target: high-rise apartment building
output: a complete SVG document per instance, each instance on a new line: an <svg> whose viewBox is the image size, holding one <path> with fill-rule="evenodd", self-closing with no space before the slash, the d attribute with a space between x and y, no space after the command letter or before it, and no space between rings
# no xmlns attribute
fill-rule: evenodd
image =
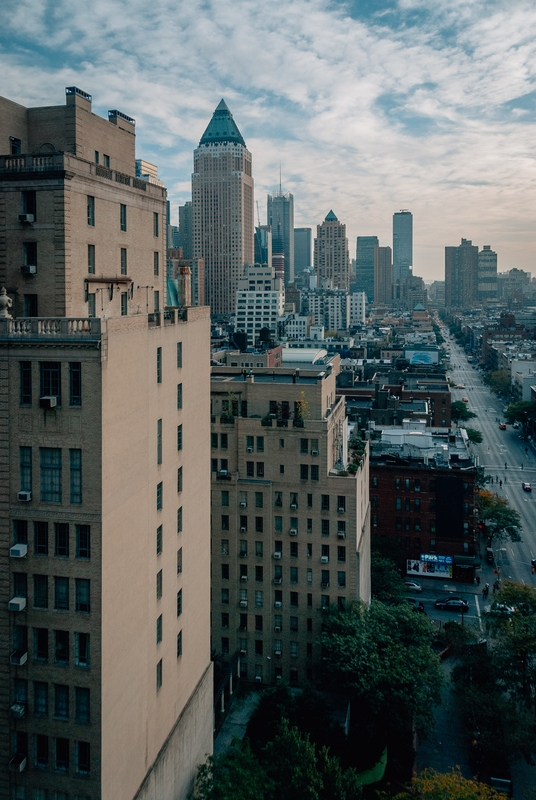
<svg viewBox="0 0 536 800"><path fill-rule="evenodd" d="M257 264L245 267L244 275L238 283L236 306L236 329L246 332L248 345L253 346L262 328L270 329L274 338L276 337L278 317L283 314L285 301L284 285L282 279L275 277L273 268L266 265Z"/></svg>
<svg viewBox="0 0 536 800"><path fill-rule="evenodd" d="M478 247L473 245L471 241L462 238L460 246L445 246L445 306L459 308L469 307L478 301Z"/></svg>
<svg viewBox="0 0 536 800"><path fill-rule="evenodd" d="M349 290L349 260L348 241L346 235L346 225L339 222L335 214L330 210L323 223L317 226L317 235L314 241L314 267L319 286L324 278L331 283L331 288Z"/></svg>
<svg viewBox="0 0 536 800"><path fill-rule="evenodd" d="M312 266L312 228L294 228L294 270L295 276L299 275L303 270Z"/></svg>
<svg viewBox="0 0 536 800"><path fill-rule="evenodd" d="M410 276L413 263L413 214L407 210L402 210L393 214L393 283L399 281L403 282Z"/></svg>
<svg viewBox="0 0 536 800"><path fill-rule="evenodd" d="M251 155L226 103L222 100L218 106L194 153L194 171L192 175L193 239L193 258L203 258L205 271L205 300L214 315L234 314L237 284L244 266L254 262L254 187Z"/></svg>
<svg viewBox="0 0 536 800"><path fill-rule="evenodd" d="M355 474L348 474L347 438L348 434L344 398L336 398L335 379L340 357L311 365L298 364L302 350L296 352L296 369L251 369L246 376L240 368L213 369L212 379L212 618L213 648L224 661L238 654L241 676L253 682L268 684L282 678L296 685L321 677L321 608L370 597L370 539L368 485L368 460L366 452Z"/></svg>
<svg viewBox="0 0 536 800"><path fill-rule="evenodd" d="M209 619L209 485L204 476L209 455L208 405L209 387L209 314L207 308L164 309L166 189L135 176L135 121L119 111L110 111L108 121L92 113L90 95L70 86L64 107L27 108L0 97L0 287L0 459L0 796L7 798L87 798L93 800L151 800L186 798L197 766L211 750L213 725Z"/></svg>
<svg viewBox="0 0 536 800"><path fill-rule="evenodd" d="M374 292L374 283L375 265L377 258L377 249L379 245L378 237L374 236L358 236L356 243L356 258L355 263L356 267L355 288L356 292L365 292L367 298L367 302L373 303L375 299Z"/></svg>
<svg viewBox="0 0 536 800"><path fill-rule="evenodd" d="M294 281L294 201L292 193L284 193L280 190L267 197L267 223L272 229L273 253L284 253L284 279L286 284Z"/></svg>
<svg viewBox="0 0 536 800"><path fill-rule="evenodd" d="M497 267L497 253L492 250L490 245L484 245L482 250L478 254L478 297L479 301L483 302L497 298L498 292Z"/></svg>
<svg viewBox="0 0 536 800"><path fill-rule="evenodd" d="M191 202L187 201L184 205L179 206L179 236L177 245L173 244L174 247L177 246L182 248L184 258L188 260L193 258L193 211Z"/></svg>
<svg viewBox="0 0 536 800"><path fill-rule="evenodd" d="M390 304L392 299L392 252L390 247L378 247L377 254L377 259L375 263L374 282L374 295L376 305L381 305Z"/></svg>

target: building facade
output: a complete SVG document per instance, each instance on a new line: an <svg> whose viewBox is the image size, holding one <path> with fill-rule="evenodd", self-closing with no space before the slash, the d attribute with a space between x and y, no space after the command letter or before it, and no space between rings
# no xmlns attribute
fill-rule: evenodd
<svg viewBox="0 0 536 800"><path fill-rule="evenodd" d="M246 377L239 369L214 370L212 376L212 617L213 649L224 661L238 654L242 679L267 685L283 678L294 685L318 679L321 673L321 609L336 603L341 606L353 599L370 600L370 578L368 468L366 453L354 475L347 473L347 428L344 400L335 400L335 368L309 369L254 370Z"/></svg>
<svg viewBox="0 0 536 800"><path fill-rule="evenodd" d="M478 247L473 245L471 241L462 238L460 246L451 246L445 247L445 307L461 308L468 307L478 302L478 266L479 262Z"/></svg>
<svg viewBox="0 0 536 800"><path fill-rule="evenodd" d="M276 278L272 267L256 264L245 268L243 277L239 280L236 298L236 329L246 333L248 345L252 347L259 336L261 329L265 328L269 329L274 337L276 336L278 318L283 314L285 301L283 282L280 278Z"/></svg>
<svg viewBox="0 0 536 800"><path fill-rule="evenodd" d="M210 306L212 315L229 315L234 313L238 280L245 265L254 263L254 187L251 156L227 106L223 99L218 106L194 153L194 169L192 180L193 258L203 258L205 271L205 302Z"/></svg>
<svg viewBox="0 0 536 800"><path fill-rule="evenodd" d="M197 765L212 748L212 675L209 640L209 510L205 463L209 453L208 408L209 317L207 308L164 310L166 189L135 177L134 120L115 110L104 120L91 112L91 96L70 86L64 107L27 108L0 98L0 200L0 286L0 423L3 444L0 456L0 570L5 579L0 584L0 797L82 797L94 800L146 800L187 798Z"/></svg>
<svg viewBox="0 0 536 800"><path fill-rule="evenodd" d="M392 251L390 247L378 247L377 255L377 259L375 263L374 280L374 296L376 305L389 305L392 300L392 276L393 272L392 257Z"/></svg>
<svg viewBox="0 0 536 800"><path fill-rule="evenodd" d="M358 236L356 243L356 254L355 267L356 271L355 282L355 290L366 294L368 304L375 302L375 271L378 258L378 252L379 244L378 237L374 236Z"/></svg>
<svg viewBox="0 0 536 800"><path fill-rule="evenodd" d="M193 256L193 224L192 217L193 215L192 202L188 201L182 206L179 206L179 225L178 244L172 246L177 246L182 248L184 258L190 260Z"/></svg>
<svg viewBox="0 0 536 800"><path fill-rule="evenodd" d="M478 254L478 297L479 301L484 302L496 299L498 294L497 271L497 253L491 250L491 245L484 245L482 250Z"/></svg>
<svg viewBox="0 0 536 800"><path fill-rule="evenodd" d="M292 193L283 193L281 189L277 192L267 196L267 223L270 227L272 232L273 252L283 254L284 260L284 284L294 281L294 199Z"/></svg>
<svg viewBox="0 0 536 800"><path fill-rule="evenodd" d="M349 291L349 272L350 264L349 260L348 241L346 235L346 225L339 222L333 211L330 211L321 225L317 225L317 235L314 241L314 268L319 287L323 282L328 281L331 288Z"/></svg>
<svg viewBox="0 0 536 800"><path fill-rule="evenodd" d="M312 228L294 228L294 268L295 276L299 275L303 270L312 266Z"/></svg>
<svg viewBox="0 0 536 800"><path fill-rule="evenodd" d="M399 281L403 282L410 276L413 264L413 217L412 213L406 210L402 210L393 214L393 283Z"/></svg>

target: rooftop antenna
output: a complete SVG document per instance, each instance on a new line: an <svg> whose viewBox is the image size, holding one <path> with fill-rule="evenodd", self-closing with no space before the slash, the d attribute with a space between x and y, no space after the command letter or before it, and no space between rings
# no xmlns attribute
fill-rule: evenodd
<svg viewBox="0 0 536 800"><path fill-rule="evenodd" d="M259 203L257 199L256 203L257 209L258 222L258 226L259 228L261 227L260 214L259 207Z"/></svg>
<svg viewBox="0 0 536 800"><path fill-rule="evenodd" d="M281 160L280 162L280 186L279 190L280 192L280 196L282 196L282 171Z"/></svg>

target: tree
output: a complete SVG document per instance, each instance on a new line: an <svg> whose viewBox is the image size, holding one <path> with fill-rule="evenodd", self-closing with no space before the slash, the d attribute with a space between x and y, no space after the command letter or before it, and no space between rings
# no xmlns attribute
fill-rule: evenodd
<svg viewBox="0 0 536 800"><path fill-rule="evenodd" d="M466 428L467 438L472 442L478 444L482 443L483 439L482 433L478 430L471 428Z"/></svg>
<svg viewBox="0 0 536 800"><path fill-rule="evenodd" d="M483 378L483 382L494 392L500 394L507 394L510 390L511 381L509 372L506 370L499 370L486 373Z"/></svg>
<svg viewBox="0 0 536 800"><path fill-rule="evenodd" d="M509 405L505 413L506 421L511 424L515 422L521 423L526 434L528 428L536 423L536 404L528 401L522 401Z"/></svg>
<svg viewBox="0 0 536 800"><path fill-rule="evenodd" d="M210 756L205 764L199 766L194 789L190 796L190 800L270 800L272 793L272 785L266 773L246 743L235 740L231 749L226 753L219 756Z"/></svg>
<svg viewBox="0 0 536 800"><path fill-rule="evenodd" d="M454 422L457 423L461 420L462 421L466 421L473 418L477 416L474 412L472 412L468 409L466 404L462 401L456 401L451 404L451 417Z"/></svg>
<svg viewBox="0 0 536 800"><path fill-rule="evenodd" d="M395 563L392 559L385 557L374 551L371 552L371 572L372 596L378 600L385 602L395 599L403 599L406 595L406 589Z"/></svg>
<svg viewBox="0 0 536 800"><path fill-rule="evenodd" d="M505 796L496 792L486 784L463 778L458 767L447 774L438 773L430 769L421 772L412 780L411 789L392 796L392 800L433 800L502 800Z"/></svg>
<svg viewBox="0 0 536 800"><path fill-rule="evenodd" d="M505 541L509 539L512 541L521 541L521 519L519 513L511 507L506 499L498 496L487 490L479 489L476 494L476 504L480 521L484 523L490 540L497 539L500 541Z"/></svg>

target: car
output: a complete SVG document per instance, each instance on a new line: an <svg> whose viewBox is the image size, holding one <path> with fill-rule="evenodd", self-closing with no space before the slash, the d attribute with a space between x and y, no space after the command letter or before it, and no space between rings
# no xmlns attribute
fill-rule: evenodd
<svg viewBox="0 0 536 800"><path fill-rule="evenodd" d="M518 422L514 422L512 426L515 429L519 429L520 427L520 423Z"/></svg>
<svg viewBox="0 0 536 800"><path fill-rule="evenodd" d="M465 614L469 609L469 603L462 598L453 596L450 597L439 599L435 601L435 608L442 610L460 611Z"/></svg>
<svg viewBox="0 0 536 800"><path fill-rule="evenodd" d="M465 403L468 403L469 401L467 397L462 397L462 401Z"/></svg>
<svg viewBox="0 0 536 800"><path fill-rule="evenodd" d="M499 617L509 617L514 614L516 609L513 607L503 603L498 603L494 602L494 603L483 606L483 614L496 616Z"/></svg>
<svg viewBox="0 0 536 800"><path fill-rule="evenodd" d="M418 593L422 592L422 585L416 582L408 579L409 580L404 580L404 583L407 590L413 592L418 592Z"/></svg>
<svg viewBox="0 0 536 800"><path fill-rule="evenodd" d="M530 483L524 482L522 484L523 491L528 492L532 492L532 486Z"/></svg>
<svg viewBox="0 0 536 800"><path fill-rule="evenodd" d="M411 606L413 610L418 611L416 612L426 613L425 611L424 604L419 600L415 598L411 597L407 597L406 602Z"/></svg>
<svg viewBox="0 0 536 800"><path fill-rule="evenodd" d="M504 423L500 423L499 425L499 429L502 430L506 430L506 424Z"/></svg>
<svg viewBox="0 0 536 800"><path fill-rule="evenodd" d="M461 384L455 385L454 389L464 389L466 388L465 385Z"/></svg>

